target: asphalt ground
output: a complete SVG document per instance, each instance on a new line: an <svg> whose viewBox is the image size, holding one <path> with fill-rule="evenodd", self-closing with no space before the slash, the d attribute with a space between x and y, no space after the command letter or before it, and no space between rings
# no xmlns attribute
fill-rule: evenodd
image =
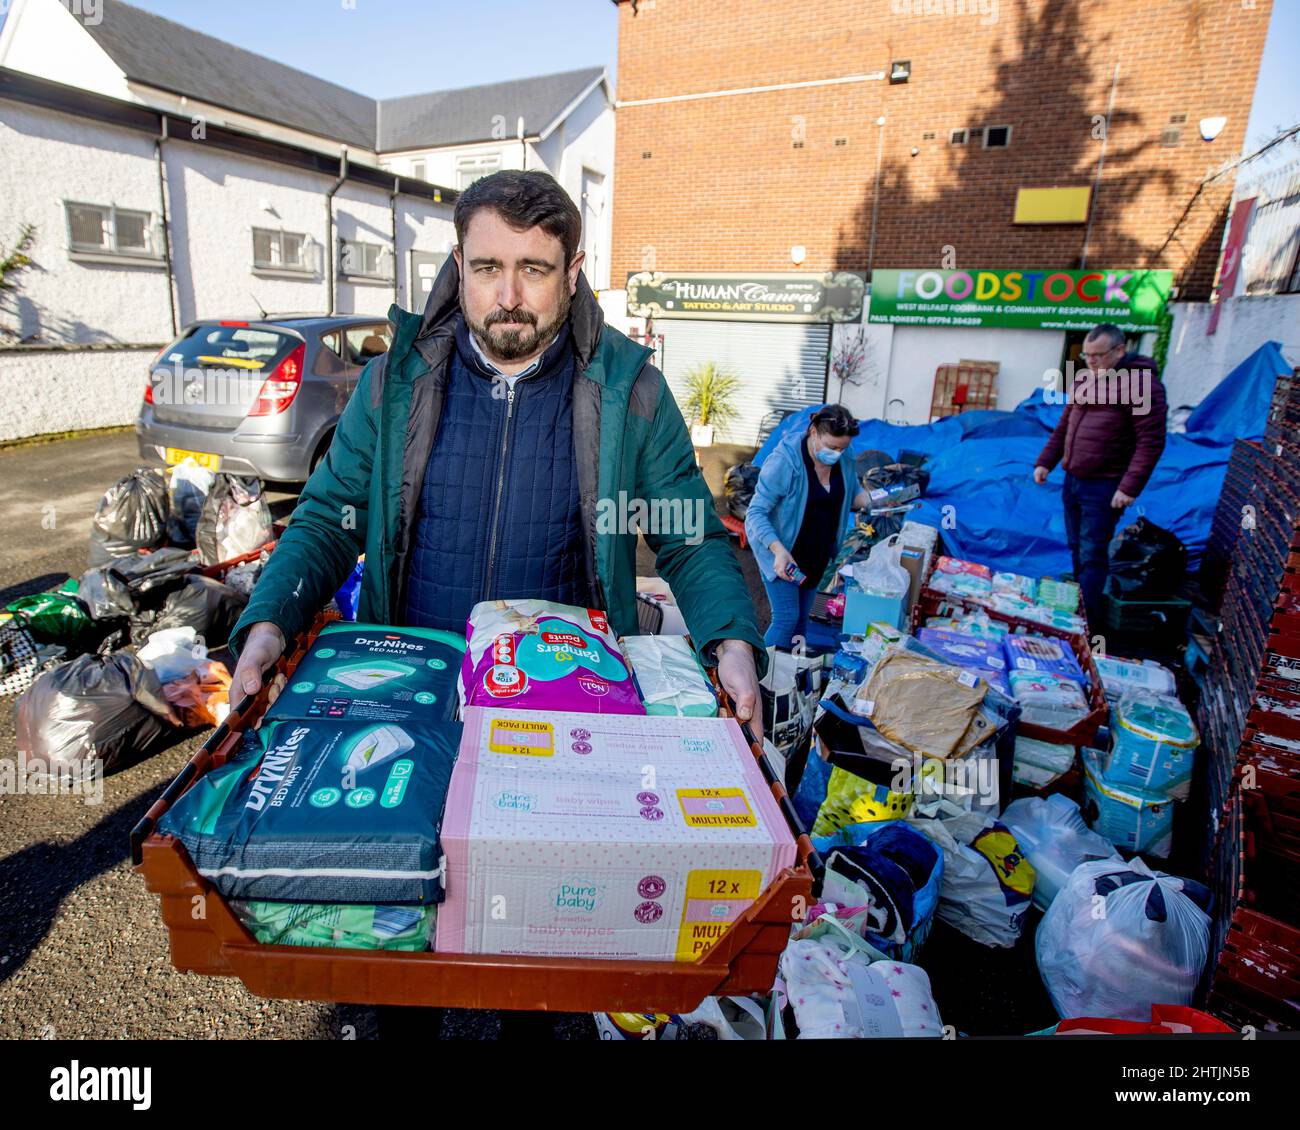
<svg viewBox="0 0 1300 1130"><path fill-rule="evenodd" d="M0 1038L73 1039L307 1039L374 1038L379 1027L375 1010L366 1006L259 999L235 979L182 974L172 968L157 899L130 868L128 833L206 737L193 732L152 757L105 777L102 804L88 805L78 796L0 795ZM0 450L0 605L22 594L48 589L88 568L89 522L105 489L139 463L134 433L125 430ZM503 1034L500 1014L458 1009L439 1014L402 1010L403 1029L437 1029L443 1039L595 1039L590 1016L565 1014L509 1016ZM16 764L15 699L0 697L0 758ZM768 611L751 554L736 550L763 624ZM295 495L274 489L269 496L277 519L291 513ZM719 492L725 452L704 465L710 484ZM654 574L653 557L643 543L638 564L642 575Z"/></svg>

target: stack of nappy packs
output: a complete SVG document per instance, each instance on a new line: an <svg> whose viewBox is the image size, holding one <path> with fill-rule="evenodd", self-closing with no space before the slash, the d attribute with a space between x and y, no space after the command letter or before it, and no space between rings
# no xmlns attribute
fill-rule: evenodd
<svg viewBox="0 0 1300 1130"><path fill-rule="evenodd" d="M461 723L447 720L456 708L456 683L465 641L447 632L366 624L332 624L323 629L257 730L247 732L233 758L202 776L161 818L160 830L181 840L198 871L226 896L254 937L263 943L403 950L426 948L444 887L444 864L438 829L461 736Z"/></svg>

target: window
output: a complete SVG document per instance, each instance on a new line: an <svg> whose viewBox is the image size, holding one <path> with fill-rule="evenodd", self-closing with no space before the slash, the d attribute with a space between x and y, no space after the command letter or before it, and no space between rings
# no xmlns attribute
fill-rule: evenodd
<svg viewBox="0 0 1300 1130"><path fill-rule="evenodd" d="M353 327L345 330L346 360L351 364L361 366L373 357L386 353L391 343L391 329L387 323Z"/></svg>
<svg viewBox="0 0 1300 1130"><path fill-rule="evenodd" d="M462 191L482 177L498 171L501 167L501 153L486 153L473 156L457 158L457 188Z"/></svg>
<svg viewBox="0 0 1300 1130"><path fill-rule="evenodd" d="M967 143L967 129L953 129L950 133L950 145L963 146Z"/></svg>
<svg viewBox="0 0 1300 1130"><path fill-rule="evenodd" d="M159 258L152 214L148 212L123 209L117 207L65 202L69 249L73 251L153 258Z"/></svg>
<svg viewBox="0 0 1300 1130"><path fill-rule="evenodd" d="M233 360L245 363L240 367L255 371L275 366L297 343L297 339L280 332L242 326L227 326L206 324L195 328L190 334L170 348L160 362L169 366L178 363L185 367L223 367L224 363Z"/></svg>
<svg viewBox="0 0 1300 1130"><path fill-rule="evenodd" d="M306 234L261 228L253 228L254 268L309 272L309 267L306 261Z"/></svg>
<svg viewBox="0 0 1300 1130"><path fill-rule="evenodd" d="M421 180L426 180L426 162L423 160L413 160L411 166L411 175L415 178Z"/></svg>
<svg viewBox="0 0 1300 1130"><path fill-rule="evenodd" d="M988 126L984 134L984 148L1003 148L1009 146L1011 131L1011 126Z"/></svg>
<svg viewBox="0 0 1300 1130"><path fill-rule="evenodd" d="M342 360L341 343L341 333L338 331L332 331L321 335L320 341L325 349L329 351L340 361Z"/></svg>
<svg viewBox="0 0 1300 1130"><path fill-rule="evenodd" d="M382 279L392 279L392 274L388 268L391 258L387 246L362 241L342 240L340 250L340 269L343 274L358 277Z"/></svg>

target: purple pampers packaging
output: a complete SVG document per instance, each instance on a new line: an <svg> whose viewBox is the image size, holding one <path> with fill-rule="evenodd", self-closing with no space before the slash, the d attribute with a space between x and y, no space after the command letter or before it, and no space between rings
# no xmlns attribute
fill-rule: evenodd
<svg viewBox="0 0 1300 1130"><path fill-rule="evenodd" d="M523 709L581 711L595 713L640 714L646 713L626 661L603 612L539 599L484 601L475 605L466 627L468 644L462 664L460 692L462 706L515 706Z"/></svg>

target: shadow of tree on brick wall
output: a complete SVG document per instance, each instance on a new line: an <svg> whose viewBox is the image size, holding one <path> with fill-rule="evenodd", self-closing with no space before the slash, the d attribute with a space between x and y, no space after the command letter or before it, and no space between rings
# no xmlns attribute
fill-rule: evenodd
<svg viewBox="0 0 1300 1130"><path fill-rule="evenodd" d="M972 126L1011 125L1010 146L990 150L976 137L963 146L950 145L946 128L933 143L948 166L934 191L920 188L917 162L934 162L932 149L917 156L886 156L881 166L878 191L873 191L874 168L850 222L839 233L834 264L841 269L960 266L1079 268L1082 264L1086 228L1083 224L1009 226L1018 188L1060 185L1094 185L1106 133L1103 177L1094 201L1087 266L1172 268L1185 297L1205 297L1213 276L1224 216L1209 218L1219 203L1212 193L1198 199L1167 238L1148 241L1134 234L1124 221L1153 190L1190 199L1194 191L1172 169L1153 167L1150 156L1165 123L1156 115L1117 108L1108 122L1105 117L1113 69L1108 35L1089 35L1085 0L1056 0L1048 5L1015 5L1014 25L994 52L994 74ZM885 152L903 153L928 142L889 136L892 88L880 88L878 113L886 118ZM1033 143L1043 140L1047 130L1057 156L1051 168L1044 168ZM1124 105L1125 76L1120 72L1116 103ZM918 223L926 243L918 258L916 252ZM988 231L980 232L981 219L992 218ZM1187 200L1177 198L1176 216ZM874 209L875 251L871 256ZM1117 135L1138 140L1121 144Z"/></svg>

